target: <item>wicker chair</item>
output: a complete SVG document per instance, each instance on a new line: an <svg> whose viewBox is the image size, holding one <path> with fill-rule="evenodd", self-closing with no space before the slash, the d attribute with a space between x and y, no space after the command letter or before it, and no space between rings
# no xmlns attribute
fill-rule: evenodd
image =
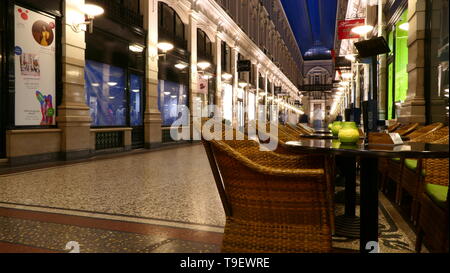
<svg viewBox="0 0 450 273"><path fill-rule="evenodd" d="M420 203L418 221L418 228L416 244L416 251L421 252L422 244L424 240L428 248L431 252L449 252L449 193L448 189L449 185L449 159L424 159L422 163L426 176L424 177L419 190ZM448 136L435 143L440 144L448 144Z"/></svg>
<svg viewBox="0 0 450 273"><path fill-rule="evenodd" d="M388 179L392 180L396 183L395 202L399 204L401 203L402 195L402 189L400 186L406 165L404 160L399 158L394 159L384 159L379 161L379 172L382 173L381 178L381 186L382 190L385 190L385 186ZM431 143L440 139L448 135L448 127L441 127L443 128L426 133L423 135L410 140L410 142ZM418 188L414 185L417 185L417 179L409 181L405 182L409 185L404 187L408 189L406 190L412 189L408 192L413 193L414 198L416 190L411 190Z"/></svg>
<svg viewBox="0 0 450 273"><path fill-rule="evenodd" d="M388 132L392 133L393 132L398 129L401 125L401 123L397 122L395 122L395 123L387 128Z"/></svg>
<svg viewBox="0 0 450 273"><path fill-rule="evenodd" d="M302 124L297 124L297 128L298 128L303 132L305 133L303 134L308 134L310 135L315 133L315 130L312 128L306 125Z"/></svg>
<svg viewBox="0 0 450 273"><path fill-rule="evenodd" d="M331 252L331 236L327 195L326 175L324 169L311 168L306 161L293 158L289 159L271 152L262 152L256 153L238 151L223 141L203 141L226 214L226 223L222 251L234 253L253 252L267 253L286 252ZM244 146L253 144L237 144Z"/></svg>
<svg viewBox="0 0 450 273"><path fill-rule="evenodd" d="M413 139L423 136L425 136L430 133L443 127L445 125L441 123L434 123L429 125L428 125L416 130L413 132L407 135L407 136L410 140Z"/></svg>
<svg viewBox="0 0 450 273"><path fill-rule="evenodd" d="M401 136L405 136L411 133L416 130L416 129L419 125L419 123L410 123L410 124L399 127L398 129L393 132L396 133L397 133L401 135Z"/></svg>
<svg viewBox="0 0 450 273"><path fill-rule="evenodd" d="M411 218L412 222L416 222L418 217L419 196L420 186L421 182L426 174L425 166L421 166L424 163L432 164L430 163L438 164L444 162L441 160L434 160L430 159L426 160L406 159L403 161L400 178L400 182L398 185L398 201L400 205L402 200L403 191L405 191L412 197ZM439 144L446 141L448 142L448 130L447 135L443 137L439 137L439 139L434 141L429 141L430 143ZM436 170L433 169L434 174L430 174L431 176L427 179L430 180L434 176L436 176ZM428 168L429 169L433 167L431 164Z"/></svg>

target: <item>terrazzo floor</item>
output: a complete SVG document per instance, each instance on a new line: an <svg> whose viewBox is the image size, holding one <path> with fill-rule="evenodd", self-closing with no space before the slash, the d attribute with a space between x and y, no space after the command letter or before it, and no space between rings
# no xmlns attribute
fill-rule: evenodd
<svg viewBox="0 0 450 273"><path fill-rule="evenodd" d="M79 243L82 252L106 252L137 253L141 252L178 253L186 252L195 253L220 252L220 248L225 217L205 152L201 145L189 145L166 150L142 153L17 173L0 175L0 252L68 252L65 248L67 242L72 241ZM407 225L394 223L402 220L393 216L387 203L380 214L381 246L381 252L412 252L413 244ZM343 249L359 250L358 239L334 238L333 246ZM337 206L337 214L341 213L342 207ZM381 202L389 202L385 199L381 198Z"/></svg>

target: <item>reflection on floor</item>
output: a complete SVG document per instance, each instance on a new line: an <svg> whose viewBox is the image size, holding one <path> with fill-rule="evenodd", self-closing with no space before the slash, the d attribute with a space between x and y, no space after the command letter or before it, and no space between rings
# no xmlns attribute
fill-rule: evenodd
<svg viewBox="0 0 450 273"><path fill-rule="evenodd" d="M201 145L193 145L171 149L110 158L87 162L9 174L0 176L0 252L67 252L66 247L68 242L76 242L80 248L80 252L114 252L127 253L138 252L157 253L184 252L195 253L220 252L224 221L224 215L206 156ZM380 222L382 232L380 244L381 252L412 252L413 247L412 233L402 221L401 217L397 217L386 199L381 198ZM358 240L334 238L334 247L359 250Z"/></svg>

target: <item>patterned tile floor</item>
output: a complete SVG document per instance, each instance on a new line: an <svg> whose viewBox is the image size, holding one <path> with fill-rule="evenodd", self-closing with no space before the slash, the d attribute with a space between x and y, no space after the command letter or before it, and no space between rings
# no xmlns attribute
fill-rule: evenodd
<svg viewBox="0 0 450 273"><path fill-rule="evenodd" d="M71 241L79 242L81 252L200 252L219 252L224 224L224 214L203 147L199 145L189 145L166 150L129 155L23 172L0 175L0 252L67 252L66 244ZM411 233L404 224L396 224L401 218L391 217L389 202L387 208L380 216L380 223L386 226L393 237L393 247L386 245L380 247L383 252L412 252ZM335 237L335 247L350 249L358 249L358 241ZM382 198L382 203L388 201Z"/></svg>

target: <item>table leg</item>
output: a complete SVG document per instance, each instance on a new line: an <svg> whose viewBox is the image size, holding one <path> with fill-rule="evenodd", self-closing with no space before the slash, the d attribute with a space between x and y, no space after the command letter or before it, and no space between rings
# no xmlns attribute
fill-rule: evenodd
<svg viewBox="0 0 450 273"><path fill-rule="evenodd" d="M338 157L337 160L339 167L345 178L345 214L336 217L336 230L335 235L340 236L354 238L360 238L360 218L356 216L356 157Z"/></svg>
<svg viewBox="0 0 450 273"><path fill-rule="evenodd" d="M377 166L378 162L377 158L361 158L361 200L360 215L361 213L361 226L360 249L361 253L371 253L378 252L378 198L377 175Z"/></svg>

